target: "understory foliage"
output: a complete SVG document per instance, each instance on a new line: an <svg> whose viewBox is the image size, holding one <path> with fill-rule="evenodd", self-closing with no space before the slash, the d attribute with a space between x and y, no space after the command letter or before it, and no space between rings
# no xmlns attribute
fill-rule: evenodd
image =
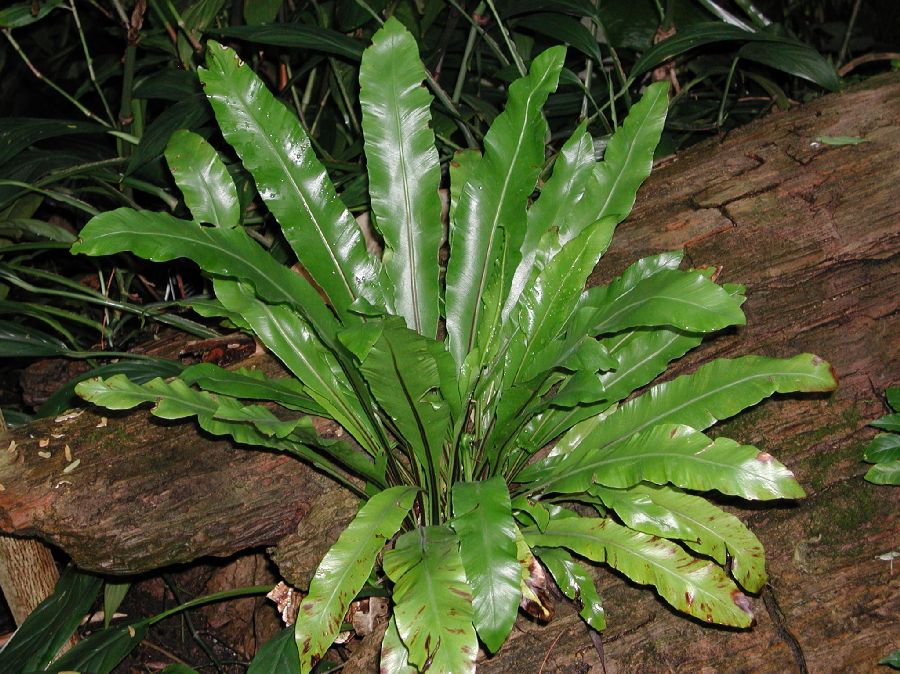
<svg viewBox="0 0 900 674"><path fill-rule="evenodd" d="M887 432L877 434L864 450L863 461L874 464L865 475L866 480L875 484L881 484L900 485L900 387L889 387L886 392L887 403L894 412L868 424Z"/></svg>
<svg viewBox="0 0 900 674"><path fill-rule="evenodd" d="M392 616L382 645L381 672L473 672L479 645L494 653L508 637L520 605L538 613L547 605L544 567L593 629L605 628L603 608L585 561L605 563L638 583L650 585L677 610L711 623L747 628L753 619L745 592L758 592L766 579L763 546L739 520L696 493L710 491L756 501L804 496L792 473L766 452L703 431L774 393L833 390L835 382L828 364L808 353L784 360L754 356L714 361L632 397L710 333L743 323L744 287L716 282L714 268L682 269L682 254L668 251L636 261L608 285L584 287L649 172L667 111L667 84L651 84L611 139L599 164L585 125L577 127L549 168L546 164L544 102L556 88L566 55L562 47L551 48L532 59L527 75L509 85L507 104L484 137L484 151L461 150L450 163L449 256L442 256L441 170L430 122L431 98L414 38L390 18L361 58L360 95L372 223L383 241L383 255L373 256L296 118L231 50L211 41L200 78L224 139L235 149L305 274L279 263L243 229L238 191L217 152L198 134L178 132L165 155L193 219L125 208L97 215L86 225L72 251L96 256L128 251L155 262L189 257L210 277L217 299L203 308L254 334L292 374L272 379L249 370L229 371L207 364L190 367L178 378L136 385L123 376L85 381L77 389L88 401L117 410L152 402L154 415L168 419L195 417L206 432L297 455L359 494L364 505L321 563L301 606L295 629L301 672L308 672L336 638L348 607L366 584L387 585L393 598ZM335 419L354 441L319 437L306 413Z"/></svg>

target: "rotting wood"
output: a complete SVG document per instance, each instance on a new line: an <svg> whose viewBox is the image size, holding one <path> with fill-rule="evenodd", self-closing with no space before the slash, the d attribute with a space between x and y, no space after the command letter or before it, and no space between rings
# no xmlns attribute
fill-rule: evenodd
<svg viewBox="0 0 900 674"><path fill-rule="evenodd" d="M710 628L675 615L649 591L601 569L597 575L610 626L603 636L607 672L753 672L777 674L801 671L801 658L811 672L867 672L898 643L897 582L889 561L878 558L897 548L899 490L863 483L862 447L875 432L864 425L884 412L878 395L900 379L900 326L897 296L900 241L900 76L889 75L785 113L777 113L724 137L694 147L659 169L642 189L633 216L619 228L615 242L592 281L603 282L641 255L684 246L690 265L722 265L722 280L748 284L747 326L715 338L679 366L683 372L712 357L731 357L752 352L777 357L810 350L832 361L842 384L832 396L780 397L722 424L720 432L770 451L795 471L810 495L802 503L743 507L730 500L725 505L747 521L767 548L774 613L756 599L757 626L746 633ZM90 411L62 427L83 463L71 476L60 476L60 459L39 460L30 444L23 451L26 463L0 467L0 527L7 531L39 535L61 546L86 567L121 572L274 542L299 523L307 531L324 531L335 524L334 510L318 512L318 494L331 491L325 481L283 456L237 450L199 437L187 424L174 431L144 414L109 420L109 430L94 429L100 414ZM563 603L555 620L546 628L521 620L500 654L480 664L480 672L601 672L597 653L577 615ZM297 582L308 577L309 567L290 552L292 536L274 553L284 576ZM33 444L55 425L50 422L17 431L11 438ZM821 136L859 136L870 142L849 146L830 146L815 140Z"/></svg>

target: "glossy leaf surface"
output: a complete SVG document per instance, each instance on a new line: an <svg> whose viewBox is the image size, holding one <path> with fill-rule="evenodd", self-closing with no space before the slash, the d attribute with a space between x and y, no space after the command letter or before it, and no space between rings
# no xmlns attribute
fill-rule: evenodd
<svg viewBox="0 0 900 674"><path fill-rule="evenodd" d="M440 169L433 131L429 127L431 97L421 84L425 76L415 39L393 16L373 37L372 45L365 52L360 69L360 97L372 210L375 225L385 239L384 269L390 280L394 312L405 318L407 327L433 339L437 332L439 313L438 253L442 237L441 206L439 197Z"/></svg>
<svg viewBox="0 0 900 674"><path fill-rule="evenodd" d="M632 436L626 441L610 447L598 448L592 445L590 432L579 446L566 454L550 457L527 468L517 479L530 483L530 489L534 491L570 493L588 491L593 483L624 489L646 481L658 484L671 483L679 487L701 491L714 490L748 499L801 498L805 495L791 472L769 455L750 445L741 445L730 439L721 437L713 440L702 433L684 425L660 424ZM611 416L597 427L609 421Z"/></svg>
<svg viewBox="0 0 900 674"><path fill-rule="evenodd" d="M550 572L558 586L565 596L579 604L581 608L579 615L595 630L602 631L606 628L605 613L602 602L590 573L582 564L573 559L567 551L561 548L538 548L534 551Z"/></svg>
<svg viewBox="0 0 900 674"><path fill-rule="evenodd" d="M179 130L172 135L166 148L165 155L171 173L182 193L186 205L196 221L224 227L234 227L240 223L240 203L234 183L226 167L213 147L201 136L186 130Z"/></svg>
<svg viewBox="0 0 900 674"><path fill-rule="evenodd" d="M592 493L596 494L631 528L651 535L684 540L686 545L694 551L708 556L724 567L729 554L732 560L731 574L746 591L755 593L761 590L767 579L763 546L755 535L736 517L701 498L674 488L641 484L624 491L593 487Z"/></svg>
<svg viewBox="0 0 900 674"><path fill-rule="evenodd" d="M135 623L102 630L80 641L58 659L45 671L57 674L68 672L89 672L93 674L109 674L130 653L140 644L146 634L146 622L141 621Z"/></svg>
<svg viewBox="0 0 900 674"><path fill-rule="evenodd" d="M578 517L551 521L545 533L528 530L523 532L531 546L564 547L593 561L606 563L623 573L634 582L653 585L663 599L678 610L707 622L738 627L749 627L753 618L747 599L726 576L720 567L710 562L692 558L677 545L618 525L608 519Z"/></svg>
<svg viewBox="0 0 900 674"><path fill-rule="evenodd" d="M509 493L504 480L500 476L476 482L457 482L452 489L454 518L452 524L460 543L460 554L468 582L472 590L472 605L474 613L474 624L481 640L491 652L495 652L505 641L514 623L521 597L520 582L521 572L516 549L516 528L512 516Z"/></svg>
<svg viewBox="0 0 900 674"><path fill-rule="evenodd" d="M548 95L556 88L565 53L564 49L554 48L539 55L533 62L528 77L516 81L510 87L509 98L504 112L497 117L485 137L484 155L474 168L463 190L450 227L451 256L447 271L446 311L449 348L459 366L473 346L475 332L482 312L481 301L492 277L498 275L501 280L511 277L518 260L518 250L524 237L526 201L534 187L544 159L543 139L547 128L541 110ZM506 252L499 250L498 230L503 230ZM500 269L494 267L499 261Z"/></svg>
<svg viewBox="0 0 900 674"><path fill-rule="evenodd" d="M294 115L270 93L264 84L234 52L211 41L207 52L208 68L200 71L200 78L227 141L235 148L245 167L253 176L260 195L276 218L299 260L329 297L334 307L342 314L359 295L378 304L381 299L376 262L368 253L358 225L339 199L323 166L315 155L308 138Z"/></svg>
<svg viewBox="0 0 900 674"><path fill-rule="evenodd" d="M412 506L416 493L414 488L401 486L388 489L370 498L322 560L310 584L310 589L300 606L295 627L295 636L300 658L300 668L303 673L310 672L315 659L323 654L338 635L342 621L351 603L371 573L377 555L390 537L395 534Z"/></svg>
<svg viewBox="0 0 900 674"><path fill-rule="evenodd" d="M296 674L297 670L298 654L295 636L295 631L291 626L279 632L260 647L250 663L247 674Z"/></svg>
<svg viewBox="0 0 900 674"><path fill-rule="evenodd" d="M478 645L473 623L472 597L458 549L458 538L447 526L431 526L418 528L399 537L394 549L385 553L383 567L388 576L394 583L393 597L395 605L394 616L398 632L408 651L408 661L421 671L428 665L428 671L437 674L474 674Z"/></svg>
<svg viewBox="0 0 900 674"><path fill-rule="evenodd" d="M39 671L45 668L74 633L83 618L90 610L102 587L102 579L81 572L70 566L63 571L52 594L35 608L0 651L0 671L14 673Z"/></svg>

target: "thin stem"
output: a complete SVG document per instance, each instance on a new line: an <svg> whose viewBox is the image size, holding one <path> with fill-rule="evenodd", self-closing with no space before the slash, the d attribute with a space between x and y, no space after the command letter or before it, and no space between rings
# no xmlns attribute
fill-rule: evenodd
<svg viewBox="0 0 900 674"><path fill-rule="evenodd" d="M115 125L115 120L109 104L98 81L93 67L93 63L78 12L75 0L70 0L70 6L76 25L85 58L89 76L100 99L111 125Z"/></svg>
<svg viewBox="0 0 900 674"><path fill-rule="evenodd" d="M13 48L36 78L42 81L72 104L83 114L90 119L102 125L107 128L112 128L109 123L96 115L85 106L54 82L48 78L32 63L19 44L14 38L10 29L2 29L3 33Z"/></svg>
<svg viewBox="0 0 900 674"><path fill-rule="evenodd" d="M847 28L837 59L837 65L840 66L844 61L847 55L849 44L855 25L862 0L856 0L852 9Z"/></svg>
<svg viewBox="0 0 900 674"><path fill-rule="evenodd" d="M427 69L425 69L426 79L429 86L435 95L453 116L455 122L462 133L469 147L478 147L478 144L468 127L462 119L461 113L442 87L438 83Z"/></svg>
<svg viewBox="0 0 900 674"><path fill-rule="evenodd" d="M455 0L448 0L449 4L461 14L470 24L478 34L485 42L503 66L507 66L511 63L496 42L473 17L468 14ZM484 6L480 3L479 8L483 10Z"/></svg>
<svg viewBox="0 0 900 674"><path fill-rule="evenodd" d="M494 16L499 29L521 77L527 76L527 69L512 40L510 35L500 17L493 0L487 0L487 4Z"/></svg>
<svg viewBox="0 0 900 674"><path fill-rule="evenodd" d="M717 127L721 127L723 125L725 118L725 107L736 67L740 58L736 57L733 60L726 79L725 85L718 112L717 119Z"/></svg>
<svg viewBox="0 0 900 674"><path fill-rule="evenodd" d="M467 73L468 63L475 41L477 35L476 26L472 25L470 27L460 66L454 87L452 98L454 103L458 103L460 98ZM483 1L475 8L475 13L479 14L483 12L485 6Z"/></svg>

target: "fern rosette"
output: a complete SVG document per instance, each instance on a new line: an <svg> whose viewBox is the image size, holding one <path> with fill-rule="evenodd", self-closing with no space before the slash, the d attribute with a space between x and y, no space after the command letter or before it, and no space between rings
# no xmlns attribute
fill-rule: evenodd
<svg viewBox="0 0 900 674"><path fill-rule="evenodd" d="M546 176L544 104L558 83L566 52L556 47L533 58L528 74L510 85L507 104L484 137L484 151L462 150L450 163L449 256L442 274L441 167L430 122L431 99L415 41L397 20L389 19L362 58L360 97L373 224L385 243L383 256L373 256L296 118L231 50L211 41L201 79L224 138L236 152L306 276L277 261L243 228L237 190L221 157L205 140L187 131L174 134L166 155L192 219L125 208L102 214L87 223L73 252L97 255L129 251L152 261L192 258L210 278L217 299L203 306L255 335L292 375L269 380L252 371L194 365L176 379L137 385L120 376L81 383L78 393L94 403L121 410L152 402L154 414L168 419L194 417L204 430L240 443L292 452L361 496L361 510L320 564L301 607L295 629L301 672L308 672L334 641L350 604L373 577L391 587L394 607L382 648L381 672L472 672L479 647L494 653L509 635L521 604L543 605L534 580L546 570L593 628L604 629L603 607L585 561L606 563L639 584L649 584L674 608L707 622L746 628L753 620L743 591L758 592L766 579L762 545L740 520L696 493L711 491L752 500L799 498L804 493L785 466L756 448L703 431L774 393L833 390L835 382L828 364L808 353L784 360L753 356L707 363L692 373L652 386L654 380L710 333L743 323L744 287L717 283L711 269L681 269L682 254L669 251L635 262L609 285L584 287L649 172L668 108L666 84L652 84L610 140L601 163L584 124L566 141ZM334 419L354 442L319 437L306 414ZM254 400L275 403L286 411L280 415Z"/></svg>

